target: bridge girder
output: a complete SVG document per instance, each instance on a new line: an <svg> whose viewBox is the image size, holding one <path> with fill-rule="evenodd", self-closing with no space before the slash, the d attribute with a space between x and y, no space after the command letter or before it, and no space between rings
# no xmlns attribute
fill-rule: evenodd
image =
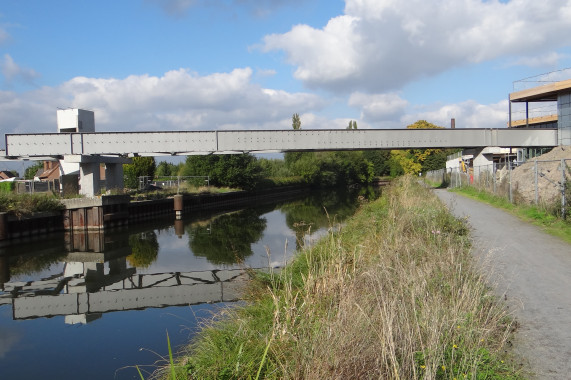
<svg viewBox="0 0 571 380"><path fill-rule="evenodd" d="M275 130L237 131L186 131L138 132L64 133L20 134L6 134L6 156L19 157L76 155L116 155L125 156L134 154L147 155L183 155L216 153L225 154L246 152L289 151L361 150L376 149L445 148L460 148L493 146L510 147L550 147L557 145L557 129L364 129L362 130Z"/></svg>
<svg viewBox="0 0 571 380"><path fill-rule="evenodd" d="M160 155L233 154L247 152L266 152L352 150L430 148L468 148L494 146L507 147L552 147L557 145L558 129L366 129L362 130L281 130L233 131L193 131L76 133L12 134L5 135L6 149L4 159L37 159L41 157L64 157L66 161L79 162L81 194L93 196L99 193L99 162L106 162L107 186L123 188L121 157L137 155L146 156Z"/></svg>

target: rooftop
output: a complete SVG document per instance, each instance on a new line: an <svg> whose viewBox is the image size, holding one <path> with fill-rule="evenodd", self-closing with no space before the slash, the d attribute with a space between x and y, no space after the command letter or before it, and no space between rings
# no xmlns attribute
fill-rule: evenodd
<svg viewBox="0 0 571 380"><path fill-rule="evenodd" d="M510 93L510 102L533 102L556 101L558 93L565 92L571 90L571 68L546 73L513 82L514 92Z"/></svg>

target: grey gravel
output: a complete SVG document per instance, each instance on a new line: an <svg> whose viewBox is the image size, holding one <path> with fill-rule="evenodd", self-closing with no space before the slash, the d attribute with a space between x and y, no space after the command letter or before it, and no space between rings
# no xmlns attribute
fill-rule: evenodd
<svg viewBox="0 0 571 380"><path fill-rule="evenodd" d="M514 354L522 360L522 365L530 371L532 379L571 379L571 245L558 238L545 233L538 227L522 221L506 212L468 198L443 190L435 190L436 194L450 209L455 216L467 219L472 229L473 245L473 253L482 265L482 269L491 273L490 277L497 294L506 299L509 308L519 325L513 343Z"/></svg>

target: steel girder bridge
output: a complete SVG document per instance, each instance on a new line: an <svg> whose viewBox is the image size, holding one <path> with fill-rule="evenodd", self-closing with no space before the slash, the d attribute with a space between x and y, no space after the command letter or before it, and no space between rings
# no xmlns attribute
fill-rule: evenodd
<svg viewBox="0 0 571 380"><path fill-rule="evenodd" d="M468 148L494 146L505 147L553 147L558 145L558 129L521 129L374 129L352 130L268 130L125 132L15 134L6 134L4 159L62 159L66 162L78 163L80 167L80 184L82 193L91 197L99 192L99 163L106 163L107 188L123 188L122 163L129 163L129 157L138 156L227 154L303 151L362 150L429 148Z"/></svg>

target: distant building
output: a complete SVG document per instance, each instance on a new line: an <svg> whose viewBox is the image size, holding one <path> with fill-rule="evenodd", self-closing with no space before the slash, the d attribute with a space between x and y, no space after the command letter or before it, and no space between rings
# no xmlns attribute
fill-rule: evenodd
<svg viewBox="0 0 571 380"><path fill-rule="evenodd" d="M509 115L508 128L558 128L558 145L571 145L571 68L544 74L514 82L514 92L509 94ZM524 115L518 119L513 119L512 104L525 104ZM529 158L530 154L526 154L524 158ZM528 149L529 153L535 153Z"/></svg>
<svg viewBox="0 0 571 380"><path fill-rule="evenodd" d="M9 171L0 171L0 180L7 180L15 177L13 173Z"/></svg>

